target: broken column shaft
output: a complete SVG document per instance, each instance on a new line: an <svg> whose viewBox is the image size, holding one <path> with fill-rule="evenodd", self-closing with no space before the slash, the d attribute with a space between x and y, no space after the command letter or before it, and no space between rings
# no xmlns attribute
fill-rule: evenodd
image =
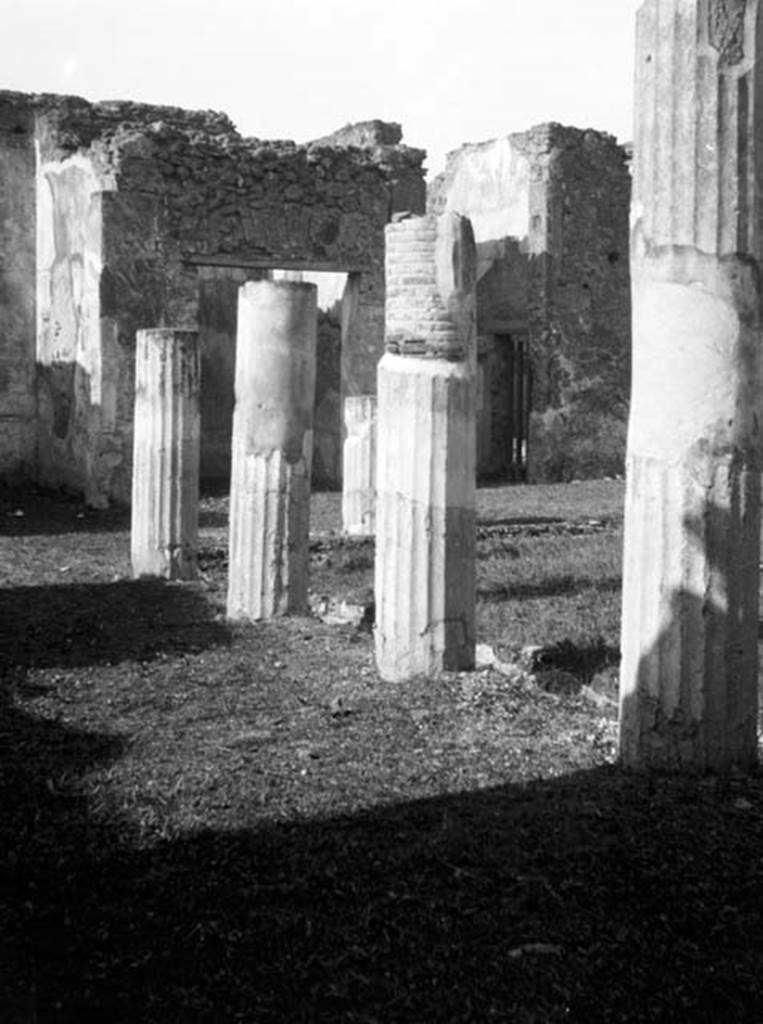
<svg viewBox="0 0 763 1024"><path fill-rule="evenodd" d="M638 12L634 186L632 211L633 391L628 442L620 710L620 753L624 764L638 768L720 770L753 764L756 756L758 574L760 481L759 272L758 195L763 175L763 154L755 128L763 115L758 0L647 0Z"/></svg>
<svg viewBox="0 0 763 1024"><path fill-rule="evenodd" d="M392 681L473 667L475 635L475 460L476 400L474 370L476 253L471 225L465 218L449 214L403 220L386 228L386 352L378 367L376 548L375 561L376 660L382 678Z"/></svg>
<svg viewBox="0 0 763 1024"><path fill-rule="evenodd" d="M132 491L131 555L133 574L137 577L160 577L170 579L189 579L196 575L200 419L199 414L200 358L197 332L161 328L138 331L136 343L136 367Z"/></svg>
<svg viewBox="0 0 763 1024"><path fill-rule="evenodd" d="M359 536L373 536L375 527L376 447L376 398L370 395L346 397L344 404L346 435L343 450L343 484L342 505L343 529L347 534Z"/></svg>
<svg viewBox="0 0 763 1024"><path fill-rule="evenodd" d="M317 304L317 288L313 284L281 280L252 282L242 285L239 294L232 451L227 616L255 620L307 609L310 479L313 440L312 425L315 379Z"/></svg>

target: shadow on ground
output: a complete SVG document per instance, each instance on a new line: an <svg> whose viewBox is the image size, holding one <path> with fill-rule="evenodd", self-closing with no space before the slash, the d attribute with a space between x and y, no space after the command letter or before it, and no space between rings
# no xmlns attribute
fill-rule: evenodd
<svg viewBox="0 0 763 1024"><path fill-rule="evenodd" d="M618 592L622 586L622 579L618 576L587 579L568 573L559 575L552 575L537 581L529 582L513 582L507 573L505 578L482 579L478 584L476 596L478 601L489 603L498 603L508 600L516 600L578 594L593 589L600 592Z"/></svg>
<svg viewBox="0 0 763 1024"><path fill-rule="evenodd" d="M529 657L529 668L534 674L537 686L549 692L577 693L585 685L590 683L596 675L604 670L614 671L621 657L619 648L604 642L602 638L582 644L567 639L532 650ZM617 699L617 680L615 672L611 697Z"/></svg>
<svg viewBox="0 0 763 1024"><path fill-rule="evenodd" d="M148 580L107 583L8 587L0 589L0 663L7 668L22 669L113 664L127 659L142 660L152 658L158 653L191 653L229 642L227 626L215 619L213 609L194 585Z"/></svg>
<svg viewBox="0 0 763 1024"><path fill-rule="evenodd" d="M227 511L220 511L212 509L200 509L199 514L198 523L199 529L220 529L227 528L229 521L229 517Z"/></svg>
<svg viewBox="0 0 763 1024"><path fill-rule="evenodd" d="M478 516L477 521L477 527L527 526L562 524L568 521L563 518L555 516L551 517L547 516L539 515L535 516L493 517L488 517Z"/></svg>
<svg viewBox="0 0 763 1024"><path fill-rule="evenodd" d="M226 642L226 634L194 586L123 583L9 589L0 593L2 684L0 688L0 1017L4 1024L91 1024L199 1022L357 1022L554 1024L558 1022L751 1022L763 1019L763 781L757 776L725 779L631 775L609 767L360 809L342 816L276 822L253 808L249 791L216 816L228 824L189 833L168 826L162 839L102 795L126 750L119 736L70 728L62 711L47 720L22 707L29 668L87 665ZM436 777L437 761L421 766ZM675 604L678 623L687 602Z"/></svg>
<svg viewBox="0 0 763 1024"><path fill-rule="evenodd" d="M691 780L647 780L604 768L560 778L367 809L352 816L189 834L147 844L129 821L98 816L77 789L91 767L120 758L120 741L107 735L73 732L60 723L39 721L15 708L13 691L5 687L0 710L0 763L2 907L0 922L0 1014L4 1022L137 1022L240 1021L272 1022L697 1021L752 1021L763 997L761 904L763 820L731 791Z"/></svg>
<svg viewBox="0 0 763 1024"><path fill-rule="evenodd" d="M29 536L52 536L75 533L97 533L130 531L130 510L123 507L114 507L102 510L88 508L80 498L41 489L37 490L26 488L17 492L0 487L0 537Z"/></svg>

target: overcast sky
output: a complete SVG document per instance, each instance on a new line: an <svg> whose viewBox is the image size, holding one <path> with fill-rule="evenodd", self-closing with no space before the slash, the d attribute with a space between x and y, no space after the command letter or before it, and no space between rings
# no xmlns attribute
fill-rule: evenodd
<svg viewBox="0 0 763 1024"><path fill-rule="evenodd" d="M73 93L91 100L124 99L226 111L244 135L309 141L352 121L376 118L401 122L406 143L429 150L429 171L441 170L445 152L462 144L497 137L548 120L609 131L625 142L631 138L633 45L636 0L383 0L110 0L5 0L0 39L0 89Z"/></svg>

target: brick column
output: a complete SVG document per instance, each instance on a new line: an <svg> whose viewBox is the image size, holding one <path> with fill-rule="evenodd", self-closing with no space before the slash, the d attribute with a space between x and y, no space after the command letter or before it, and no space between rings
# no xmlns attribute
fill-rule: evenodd
<svg viewBox="0 0 763 1024"><path fill-rule="evenodd" d="M750 766L756 759L758 575L760 480L760 353L758 196L763 185L763 156L756 127L763 115L758 2L754 0L647 0L638 12L634 186L632 215L633 391L628 442L620 712L620 751L623 762L631 767L688 770L724 770L734 764Z"/></svg>
<svg viewBox="0 0 763 1024"><path fill-rule="evenodd" d="M260 619L307 610L309 515L317 312L317 287L312 284L281 280L254 282L242 285L239 295L233 428L227 613L230 618Z"/></svg>
<svg viewBox="0 0 763 1024"><path fill-rule="evenodd" d="M132 489L131 555L133 572L136 577L193 578L196 572L200 419L199 414L200 358L197 332L163 328L137 331Z"/></svg>
<svg viewBox="0 0 763 1024"><path fill-rule="evenodd" d="M359 536L373 536L375 527L376 473L376 396L366 395L355 397L347 397L344 402L344 416L347 435L343 447L343 492L342 503L343 529L347 534Z"/></svg>
<svg viewBox="0 0 763 1024"><path fill-rule="evenodd" d="M444 670L469 669L474 665L475 571L475 433L476 403L474 367L476 251L470 221L453 214L407 219L388 226L386 234L386 352L378 367L377 491L375 584L377 665L384 680L396 681Z"/></svg>

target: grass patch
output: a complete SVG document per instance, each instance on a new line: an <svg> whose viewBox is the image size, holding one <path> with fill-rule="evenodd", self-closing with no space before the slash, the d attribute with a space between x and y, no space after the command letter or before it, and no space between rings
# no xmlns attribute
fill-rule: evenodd
<svg viewBox="0 0 763 1024"><path fill-rule="evenodd" d="M0 646L3 658L0 691L0 1020L12 1022L173 1021L338 1022L751 1021L763 1004L760 846L763 839L763 790L759 777L721 780L638 778L614 767L614 692L618 637L622 486L614 481L556 487L480 490L478 637L502 653L536 645L537 685L487 670L392 686L377 679L370 632L303 617L256 625L230 625L224 617L227 553L224 499L204 499L199 582L191 584L138 583L129 579L128 517L121 512L95 513L45 495L5 495L0 505ZM338 542L338 495L317 495L313 506L312 589L346 599L371 587L372 545ZM583 684L608 697L599 705L584 697Z"/></svg>

